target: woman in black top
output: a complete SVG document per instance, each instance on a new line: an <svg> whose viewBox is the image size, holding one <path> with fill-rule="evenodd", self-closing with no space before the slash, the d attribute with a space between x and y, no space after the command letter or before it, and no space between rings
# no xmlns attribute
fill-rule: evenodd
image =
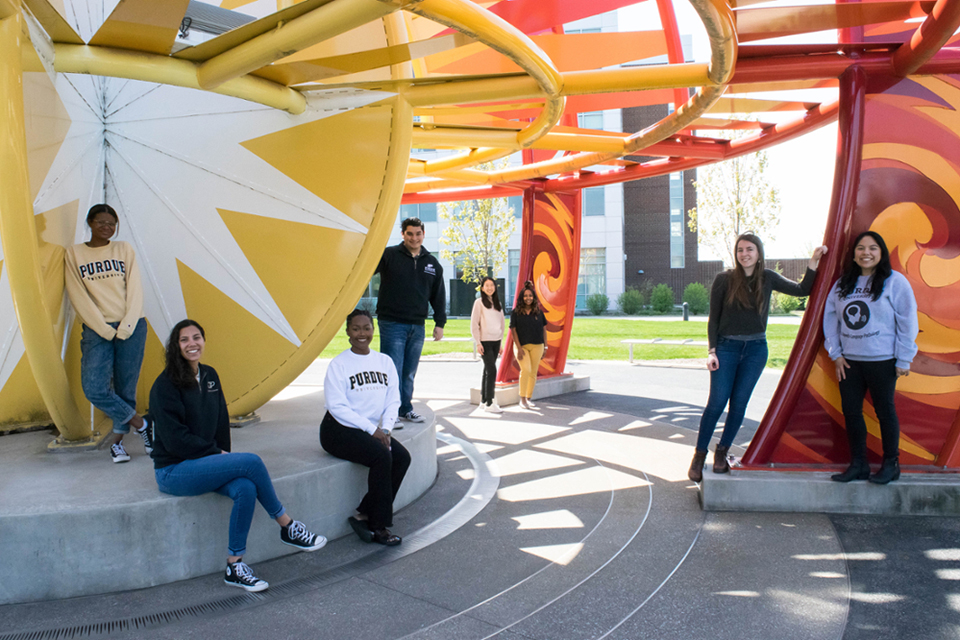
<svg viewBox="0 0 960 640"><path fill-rule="evenodd" d="M214 492L230 497L234 503L229 525L229 541L225 583L254 592L266 590L268 583L255 577L251 570L242 560L257 499L281 527L281 541L302 550L313 551L324 547L326 539L307 530L304 525L287 515L275 492L269 475L260 457L251 453L231 453L229 417L217 371L199 362L205 348L205 334L200 324L186 319L173 327L166 349L166 366L151 388L150 404L155 422L153 458L157 483L161 492L179 496L191 496Z"/></svg>
<svg viewBox="0 0 960 640"><path fill-rule="evenodd" d="M536 406L530 401L535 386L539 364L545 349L547 321L539 306L533 283L527 280L511 314L510 327L520 369L519 390L521 408L532 409Z"/></svg>
<svg viewBox="0 0 960 640"><path fill-rule="evenodd" d="M709 399L702 415L696 449L688 474L691 481L700 482L708 446L720 417L729 402L729 410L720 442L716 447L713 468L715 473L729 473L727 453L742 423L748 401L766 363L768 354L765 333L772 290L799 297L807 296L812 289L820 258L827 252L827 246L818 247L813 253L802 281L798 284L765 267L762 241L754 234L746 233L736 238L736 268L718 274L712 286L708 327L709 349L707 365L711 378Z"/></svg>

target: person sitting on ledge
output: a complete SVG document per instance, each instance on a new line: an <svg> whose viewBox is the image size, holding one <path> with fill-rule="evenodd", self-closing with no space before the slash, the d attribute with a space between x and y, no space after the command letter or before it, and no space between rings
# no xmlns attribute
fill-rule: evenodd
<svg viewBox="0 0 960 640"><path fill-rule="evenodd" d="M324 394L327 411L320 425L320 440L322 448L333 456L368 467L368 490L357 508L357 515L347 519L362 541L394 546L401 544L401 538L391 533L394 500L411 462L409 452L390 435L397 419L400 402L397 368L388 356L371 350L370 343L373 337L373 322L369 312L357 308L347 316L346 331L351 347L333 359L328 366L324 383Z"/></svg>
<svg viewBox="0 0 960 640"><path fill-rule="evenodd" d="M263 591L270 585L256 577L242 559L257 499L279 526L281 541L300 550L316 551L328 542L325 537L311 533L302 523L291 518L277 497L270 477L260 457L252 453L232 453L229 420L225 399L217 372L211 367L200 363L205 345L205 332L199 324L188 319L174 326L166 346L166 367L156 380L150 392L150 404L155 423L153 457L157 483L161 492L177 496L193 496L214 492L230 497L234 502L229 525L228 555L224 583L253 592Z"/></svg>

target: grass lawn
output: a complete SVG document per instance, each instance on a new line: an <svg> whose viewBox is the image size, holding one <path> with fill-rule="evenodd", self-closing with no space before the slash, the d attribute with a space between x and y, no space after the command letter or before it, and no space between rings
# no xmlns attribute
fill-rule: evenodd
<svg viewBox="0 0 960 640"><path fill-rule="evenodd" d="M657 321L610 318L577 317L574 322L568 358L580 360L628 360L628 347L619 343L624 339L657 338L706 340L706 323L701 321ZM767 336L770 354L767 367L783 369L793 346L798 330L798 325L769 324L767 330ZM707 348L647 345L634 345L634 359L653 360L696 358L706 358ZM444 342L436 343L431 340L432 322L426 324L427 336L423 350L424 355L457 352L469 353L472 349L471 342ZM444 337L470 337L468 319L450 319L445 328ZM326 348L320 357L331 358L350 346L342 329ZM373 346L378 349L379 341L375 336Z"/></svg>

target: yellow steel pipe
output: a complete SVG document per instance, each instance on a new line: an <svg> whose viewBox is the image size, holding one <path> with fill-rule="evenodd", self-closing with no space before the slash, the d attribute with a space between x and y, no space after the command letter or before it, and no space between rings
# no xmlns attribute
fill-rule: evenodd
<svg viewBox="0 0 960 640"><path fill-rule="evenodd" d="M78 73L132 79L202 90L197 79L197 63L154 54L84 45L55 44L54 69L62 73ZM300 92L267 80L250 76L246 76L228 81L215 89L215 93L233 96L270 107L284 110L296 115L305 112L306 100Z"/></svg>
<svg viewBox="0 0 960 640"><path fill-rule="evenodd" d="M200 64L197 74L200 87L209 90L219 86L231 79L245 75L310 46L346 32L397 11L399 6L379 0L334 0L270 31L245 42Z"/></svg>
<svg viewBox="0 0 960 640"><path fill-rule="evenodd" d="M546 54L528 37L506 21L469 0L423 0L407 10L455 29L483 43L508 57L524 70L537 84L546 100L540 114L529 126L517 133L517 140L523 148L528 146L544 135L560 121L566 101L562 96L563 86L563 77ZM511 151L484 149L428 163L427 172L431 173L461 169L482 162L489 162L509 155Z"/></svg>
<svg viewBox="0 0 960 640"><path fill-rule="evenodd" d="M0 234L4 255L4 263L11 289L15 309L28 360L46 408L66 441L79 441L89 439L91 435L89 424L85 422L71 393L65 370L59 354L60 350L44 300L40 257L29 184L21 61L22 17L19 12L0 21L0 77L0 102L4 115L0 120Z"/></svg>
<svg viewBox="0 0 960 640"><path fill-rule="evenodd" d="M510 130L476 129L448 127L429 128L415 125L413 133L413 147L418 148L463 148L496 147L517 151L522 148L516 138L516 132ZM623 154L626 146L625 136L614 136L551 132L532 144L530 148L562 151L571 150ZM421 169L418 174L422 175L426 173Z"/></svg>
<svg viewBox="0 0 960 640"><path fill-rule="evenodd" d="M665 139L691 124L710 108L723 95L725 84L733 74L737 50L736 32L733 12L724 0L690 0L703 22L711 43L711 59L707 72L707 83L687 103L653 126L624 139L624 148L622 152L583 153L528 165L489 172L457 167L459 179L468 179L472 175L477 184L492 184L544 177L549 175L574 171L639 151L648 146ZM427 162L426 174L441 173L445 168L437 171Z"/></svg>

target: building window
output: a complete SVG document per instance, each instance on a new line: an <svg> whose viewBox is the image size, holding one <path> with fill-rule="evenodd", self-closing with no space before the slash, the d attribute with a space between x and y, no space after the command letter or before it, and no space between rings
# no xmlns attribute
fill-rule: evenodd
<svg viewBox="0 0 960 640"><path fill-rule="evenodd" d="M507 208L513 208L513 214L516 219L522 219L523 209L523 200L522 196L514 196L507 198Z"/></svg>
<svg viewBox="0 0 960 640"><path fill-rule="evenodd" d="M606 270L606 248L582 248L581 252L576 304L576 309L583 310L587 308L586 301L589 296L598 293L606 293L606 284L605 280Z"/></svg>
<svg viewBox="0 0 960 640"><path fill-rule="evenodd" d="M684 268L685 264L684 243L684 205L683 172L670 174L669 181L670 211L670 259L672 268Z"/></svg>
<svg viewBox="0 0 960 640"><path fill-rule="evenodd" d="M583 112L578 114L578 127L584 129L603 130L604 126L603 111L595 111L593 112Z"/></svg>
<svg viewBox="0 0 960 640"><path fill-rule="evenodd" d="M587 188L582 190L582 216L601 216L605 214L605 190L603 186Z"/></svg>
<svg viewBox="0 0 960 640"><path fill-rule="evenodd" d="M508 270L506 286L506 305L509 309L513 307L516 288L519 271L520 261L520 250L508 250Z"/></svg>
<svg viewBox="0 0 960 640"><path fill-rule="evenodd" d="M371 314L375 313L380 282L380 274L376 273L371 279L365 291L359 301L357 307L359 308L368 310Z"/></svg>
<svg viewBox="0 0 960 640"><path fill-rule="evenodd" d="M420 204L411 204L401 205L400 210L400 221L412 217L418 218L423 222L437 222L437 203L422 203Z"/></svg>

